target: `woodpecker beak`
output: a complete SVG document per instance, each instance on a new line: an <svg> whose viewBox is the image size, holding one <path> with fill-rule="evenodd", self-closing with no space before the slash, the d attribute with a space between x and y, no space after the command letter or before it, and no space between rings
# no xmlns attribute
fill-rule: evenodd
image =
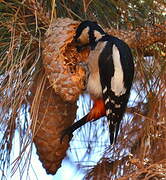
<svg viewBox="0 0 166 180"><path fill-rule="evenodd" d="M80 44L81 44L81 41L78 39L74 39L75 43Z"/></svg>
<svg viewBox="0 0 166 180"><path fill-rule="evenodd" d="M72 43L74 47L75 46L77 50L78 53L81 52L82 48L83 48L81 43L80 40L76 39L75 38L74 36Z"/></svg>
<svg viewBox="0 0 166 180"><path fill-rule="evenodd" d="M80 40L79 39L75 39L74 37L74 42L75 46L81 46L82 44Z"/></svg>

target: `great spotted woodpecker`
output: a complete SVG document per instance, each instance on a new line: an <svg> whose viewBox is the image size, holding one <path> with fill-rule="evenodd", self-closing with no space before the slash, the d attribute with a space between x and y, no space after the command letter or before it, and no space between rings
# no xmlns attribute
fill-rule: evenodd
<svg viewBox="0 0 166 180"><path fill-rule="evenodd" d="M78 27L74 39L77 44L77 49L79 53L83 48L88 47L90 48L90 52L87 63L89 71L89 77L87 83L87 91L90 95L94 103L93 107L88 114L68 128L64 130L62 136L62 140L67 134L71 137L73 132L78 128L90 121L98 120L101 117L106 116L108 120L110 135L110 144L113 144L116 140L118 134L119 126L127 105L134 74L134 67L132 54L130 49L127 44L123 41L113 36L107 34L96 22L88 21L83 21Z"/></svg>

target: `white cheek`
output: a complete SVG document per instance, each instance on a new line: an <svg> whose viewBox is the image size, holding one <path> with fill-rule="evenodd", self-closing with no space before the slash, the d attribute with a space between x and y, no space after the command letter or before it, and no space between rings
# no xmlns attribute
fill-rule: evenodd
<svg viewBox="0 0 166 180"><path fill-rule="evenodd" d="M89 28L90 27L88 27L84 29L78 39L81 43L81 44L85 44L88 43L89 39L89 34L88 36Z"/></svg>
<svg viewBox="0 0 166 180"><path fill-rule="evenodd" d="M120 60L120 56L118 48L114 45L113 46L113 58L114 68L115 72L114 70L114 75L111 80L111 90L116 94L114 95L119 96L125 94L126 90L126 88L124 86L124 80L123 82L124 76L123 71Z"/></svg>

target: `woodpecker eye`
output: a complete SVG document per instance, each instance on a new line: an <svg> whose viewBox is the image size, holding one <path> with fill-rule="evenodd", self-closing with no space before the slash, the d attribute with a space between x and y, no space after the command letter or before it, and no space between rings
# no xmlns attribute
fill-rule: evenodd
<svg viewBox="0 0 166 180"><path fill-rule="evenodd" d="M75 39L76 44L77 43L81 43L80 39Z"/></svg>

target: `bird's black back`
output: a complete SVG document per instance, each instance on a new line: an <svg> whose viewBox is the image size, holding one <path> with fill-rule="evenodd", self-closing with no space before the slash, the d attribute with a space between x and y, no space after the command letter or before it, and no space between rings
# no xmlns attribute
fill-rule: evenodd
<svg viewBox="0 0 166 180"><path fill-rule="evenodd" d="M103 98L106 103L105 104L106 110L110 109L111 110L110 114L106 113L108 121L110 122L109 129L110 127L110 138L111 144L113 143L117 136L121 119L122 119L126 108L129 96L133 78L134 72L134 66L131 51L127 44L121 40L115 37L107 35L100 40L100 42L107 42L104 48L101 53L100 57L99 58L99 65L100 79L102 87L103 90L107 87L107 91L103 91L103 93ZM113 56L113 45L115 45L118 49L120 56L121 68L122 66L123 71L123 75L124 87L126 88L126 92L123 95L117 96L115 94L111 89L111 80L114 75L114 71L115 71L114 67ZM121 108L116 108L119 104Z"/></svg>

